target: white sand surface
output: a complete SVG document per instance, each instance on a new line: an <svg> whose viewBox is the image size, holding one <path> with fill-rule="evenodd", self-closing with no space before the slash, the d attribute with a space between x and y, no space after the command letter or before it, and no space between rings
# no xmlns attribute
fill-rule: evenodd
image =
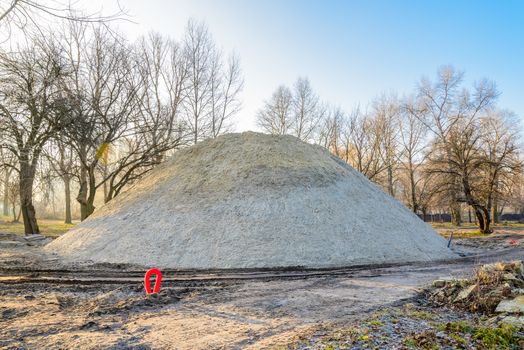
<svg viewBox="0 0 524 350"><path fill-rule="evenodd" d="M56 253L72 263L84 261L133 264L183 269L283 267L292 266L315 267L332 267L362 264L426 261L456 257L446 246L446 241L404 206L352 168L320 146L307 144L291 136L276 136L248 132L239 134L228 134L177 152L174 156L126 191L96 211L91 217L45 247L47 251Z"/></svg>

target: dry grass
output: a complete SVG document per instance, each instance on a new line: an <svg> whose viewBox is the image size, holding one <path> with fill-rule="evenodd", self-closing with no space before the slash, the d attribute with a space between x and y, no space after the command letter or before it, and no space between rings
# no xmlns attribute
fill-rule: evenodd
<svg viewBox="0 0 524 350"><path fill-rule="evenodd" d="M42 234L49 237L56 238L70 229L76 225L74 224L65 224L62 220L40 219L39 218L38 223ZM12 222L12 217L0 216L0 233L12 233L20 235L24 235L24 228L23 223L20 222L16 223Z"/></svg>
<svg viewBox="0 0 524 350"><path fill-rule="evenodd" d="M487 235L483 234L478 230L460 230L456 231L453 231L453 238L473 238L486 236ZM438 231L440 235L447 239L449 239L449 238L451 231Z"/></svg>
<svg viewBox="0 0 524 350"><path fill-rule="evenodd" d="M450 232L454 231L454 238L471 238L483 236L489 236L480 233L477 225L473 224L465 223L460 226L455 226L450 223L430 223L431 226L441 235L445 237L445 238L449 238ZM493 224L491 226L495 231L514 228L519 229L524 227L524 223L512 222L501 222L503 223Z"/></svg>
<svg viewBox="0 0 524 350"><path fill-rule="evenodd" d="M452 224L449 222L441 222L443 223L437 222L427 222L435 229L476 229L478 225L471 223L464 223L460 226L456 226Z"/></svg>

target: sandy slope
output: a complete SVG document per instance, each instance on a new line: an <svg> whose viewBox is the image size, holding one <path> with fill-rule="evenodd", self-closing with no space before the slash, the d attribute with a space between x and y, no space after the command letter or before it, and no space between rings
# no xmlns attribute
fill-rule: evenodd
<svg viewBox="0 0 524 350"><path fill-rule="evenodd" d="M321 147L307 144L291 136L273 136L249 132L240 134L228 134L181 151L127 191L100 209L90 218L47 246L46 251L57 253L69 261L85 261L123 263L176 268L238 268L295 266L320 267L392 262L425 261L453 257L444 240L405 207L369 181L365 177Z"/></svg>

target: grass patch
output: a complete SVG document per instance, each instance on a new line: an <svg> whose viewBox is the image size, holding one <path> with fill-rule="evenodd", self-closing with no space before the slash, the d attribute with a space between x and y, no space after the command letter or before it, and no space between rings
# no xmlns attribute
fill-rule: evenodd
<svg viewBox="0 0 524 350"><path fill-rule="evenodd" d="M451 338L457 342L461 346L465 346L466 341L462 335L469 334L472 338L481 342L486 349L518 349L524 342L524 338L518 333L518 329L508 324L502 324L497 327L472 326L468 321L455 321L440 325L438 329L449 334Z"/></svg>
<svg viewBox="0 0 524 350"><path fill-rule="evenodd" d="M62 221L58 220L40 219L39 218L38 223L39 227L42 234L49 237L55 238L61 235L66 232L70 229L76 225L74 224L66 224ZM12 222L10 217L0 216L0 233L11 233L19 235L24 235L24 225L20 222L16 223Z"/></svg>
<svg viewBox="0 0 524 350"><path fill-rule="evenodd" d="M453 231L453 239L460 238L473 238L486 236L487 235L481 233L478 229L476 230L470 229L472 230L463 230ZM451 231L438 231L439 234L443 237L447 239L449 239L449 237L451 233Z"/></svg>
<svg viewBox="0 0 524 350"><path fill-rule="evenodd" d="M471 223L463 223L462 225L458 226L453 225L449 222L440 223L436 222L432 222L434 223L429 223L433 228L452 229L458 229L456 230L465 229L474 229L479 227L475 224Z"/></svg>
<svg viewBox="0 0 524 350"><path fill-rule="evenodd" d="M506 221L500 224L500 225L504 227L515 227L520 228L524 227L524 223L514 222L506 222Z"/></svg>
<svg viewBox="0 0 524 350"><path fill-rule="evenodd" d="M409 310L407 313L408 316L414 319L430 321L435 319L435 315L434 315L431 313L425 311L415 310Z"/></svg>
<svg viewBox="0 0 524 350"><path fill-rule="evenodd" d="M405 338L403 342L404 346L408 347L410 349L415 349L417 348L417 344L415 340L416 339L410 338Z"/></svg>
<svg viewBox="0 0 524 350"><path fill-rule="evenodd" d="M441 348L438 343L436 337L435 332L431 330L427 330L429 331L424 331L409 337L406 337L403 341L403 345L408 348L411 349L437 350Z"/></svg>
<svg viewBox="0 0 524 350"><path fill-rule="evenodd" d="M384 326L384 323L377 319L374 319L369 321L368 320L367 325L375 327L380 327Z"/></svg>
<svg viewBox="0 0 524 350"><path fill-rule="evenodd" d="M523 338L518 336L516 328L507 324L503 324L496 328L490 327L479 327L474 330L473 335L474 338L479 340L489 349L507 349L516 348L524 342Z"/></svg>
<svg viewBox="0 0 524 350"><path fill-rule="evenodd" d="M469 322L465 321L457 321L453 322L449 322L445 324L439 325L438 328L441 331L445 331L448 333L470 333L473 329Z"/></svg>
<svg viewBox="0 0 524 350"><path fill-rule="evenodd" d="M450 334L450 337L463 349L467 348L467 340L463 337L458 334L452 333L454 334Z"/></svg>

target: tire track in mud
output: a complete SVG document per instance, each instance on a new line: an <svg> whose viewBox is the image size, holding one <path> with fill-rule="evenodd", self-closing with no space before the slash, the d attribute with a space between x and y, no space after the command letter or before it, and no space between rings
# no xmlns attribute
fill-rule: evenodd
<svg viewBox="0 0 524 350"><path fill-rule="evenodd" d="M253 280L266 281L304 279L326 277L356 277L361 278L382 276L403 273L424 272L434 272L454 266L469 266L504 259L522 259L522 249L516 247L502 250L480 253L456 259L419 263L395 264L367 265L326 269L305 269L301 268L269 269L219 270L175 270L169 269L163 270L163 286L170 286L176 285L184 287L215 286L233 284ZM110 266L101 269L96 266L79 269L49 269L27 268L16 266L0 267L0 284L65 284L76 285L134 284L143 282L144 270L119 268Z"/></svg>

